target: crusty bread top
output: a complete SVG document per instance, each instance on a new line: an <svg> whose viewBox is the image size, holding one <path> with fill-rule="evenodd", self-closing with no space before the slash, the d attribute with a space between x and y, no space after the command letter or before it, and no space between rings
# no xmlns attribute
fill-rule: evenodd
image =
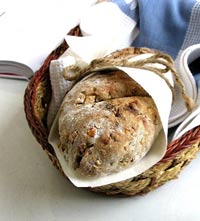
<svg viewBox="0 0 200 221"><path fill-rule="evenodd" d="M104 176L121 170L128 167L142 158L147 153L158 134L161 128L160 118L154 103L152 99L145 90L122 71L105 71L102 73L94 73L91 77L84 79L76 84L66 96L63 102L59 118L60 147L69 165L75 169L80 171L81 174L88 176Z"/></svg>

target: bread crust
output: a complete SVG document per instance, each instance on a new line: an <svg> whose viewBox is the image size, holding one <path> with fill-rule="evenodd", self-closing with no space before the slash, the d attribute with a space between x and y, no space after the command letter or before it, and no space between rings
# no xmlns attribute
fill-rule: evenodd
<svg viewBox="0 0 200 221"><path fill-rule="evenodd" d="M96 73L89 77L77 83L65 97L60 111L59 120L60 148L63 152L64 156L70 167L78 171L85 176L103 176L108 175L129 167L144 157L151 147L161 128L161 124L158 112L152 99L144 89L133 80L125 73L121 71L104 71L104 73Z"/></svg>

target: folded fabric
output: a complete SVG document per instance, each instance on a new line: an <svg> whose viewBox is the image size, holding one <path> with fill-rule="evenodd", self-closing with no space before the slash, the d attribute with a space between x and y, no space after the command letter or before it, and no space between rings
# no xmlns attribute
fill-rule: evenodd
<svg viewBox="0 0 200 221"><path fill-rule="evenodd" d="M179 72L186 87L187 94L197 102L197 92L195 82L192 75L189 71L185 71L182 67L184 62L186 66L186 61L184 59L184 52L189 46L200 43L200 1L196 0L175 0L171 1L155 0L138 0L140 1L132 0L112 0L125 14L137 22L139 33L137 37L133 42L131 46L155 48L174 57L176 68ZM172 109L169 121L169 127L172 127L180 123L183 119L187 117L189 113L187 111L183 101L180 97L180 93L178 87L175 86L177 96ZM198 57L200 57L200 53L198 51ZM187 61L188 66L190 61Z"/></svg>
<svg viewBox="0 0 200 221"><path fill-rule="evenodd" d="M112 0L125 14L137 22L137 25L139 29L139 34L132 44L135 46L141 47L145 46L151 48L155 48L163 52L171 55L175 59L177 59L180 53L188 47L192 45L196 44L200 42L200 1L196 0L175 0L171 1L155 0L138 0L140 1L132 0Z"/></svg>
<svg viewBox="0 0 200 221"><path fill-rule="evenodd" d="M63 78L62 73L65 67L71 65L75 64L75 59L71 56L69 51L68 54L69 56L64 57L66 58L61 58L57 60L51 62L50 69L50 75L52 90L52 96L49 108L47 120L47 124L50 126L52 123L53 119L54 119L57 112L63 99L65 94L66 94L66 90L70 90L74 83L74 81L67 81Z"/></svg>

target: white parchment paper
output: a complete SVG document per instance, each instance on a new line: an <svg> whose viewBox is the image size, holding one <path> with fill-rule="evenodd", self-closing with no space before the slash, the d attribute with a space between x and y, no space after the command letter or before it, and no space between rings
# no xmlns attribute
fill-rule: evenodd
<svg viewBox="0 0 200 221"><path fill-rule="evenodd" d="M50 132L49 141L53 147L61 165L64 172L73 184L78 187L93 187L100 186L125 180L138 175L146 170L161 160L166 151L167 143L168 120L171 108L172 100L172 95L171 91L165 81L156 74L150 71L145 70L141 69L121 67L115 67L113 68L121 70L126 73L133 79L139 83L152 97L157 107L160 117L162 124L162 129L150 150L146 156L140 161L129 168L114 174L102 177L95 178L85 177L81 176L78 172L69 167L62 153L58 148L59 142L59 124L58 126L59 110ZM169 72L168 75L170 80L171 82L171 76Z"/></svg>

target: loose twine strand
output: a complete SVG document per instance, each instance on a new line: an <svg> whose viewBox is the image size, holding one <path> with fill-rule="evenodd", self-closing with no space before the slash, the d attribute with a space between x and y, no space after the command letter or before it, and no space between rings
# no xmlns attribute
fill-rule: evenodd
<svg viewBox="0 0 200 221"><path fill-rule="evenodd" d="M165 76L164 74L170 70L177 84L181 88L181 93L188 111L192 111L195 105L194 100L187 95L186 92L185 86L179 75L173 66L174 64L172 59L169 55L161 53L160 51L153 51L153 56L140 60L130 61L130 59L140 54L148 53L152 53L152 50L144 48L127 48L122 50L115 52L102 58L93 60L87 67L83 68L77 67L79 66L73 65L69 66L64 69L63 76L66 80L73 81L73 80L78 81L85 77L97 69L109 66L110 67L118 66L135 68L147 70L153 72L163 79L167 84L171 90L173 97L173 101L175 98L175 91L173 87ZM162 68L153 67L152 64L158 64L162 65Z"/></svg>

